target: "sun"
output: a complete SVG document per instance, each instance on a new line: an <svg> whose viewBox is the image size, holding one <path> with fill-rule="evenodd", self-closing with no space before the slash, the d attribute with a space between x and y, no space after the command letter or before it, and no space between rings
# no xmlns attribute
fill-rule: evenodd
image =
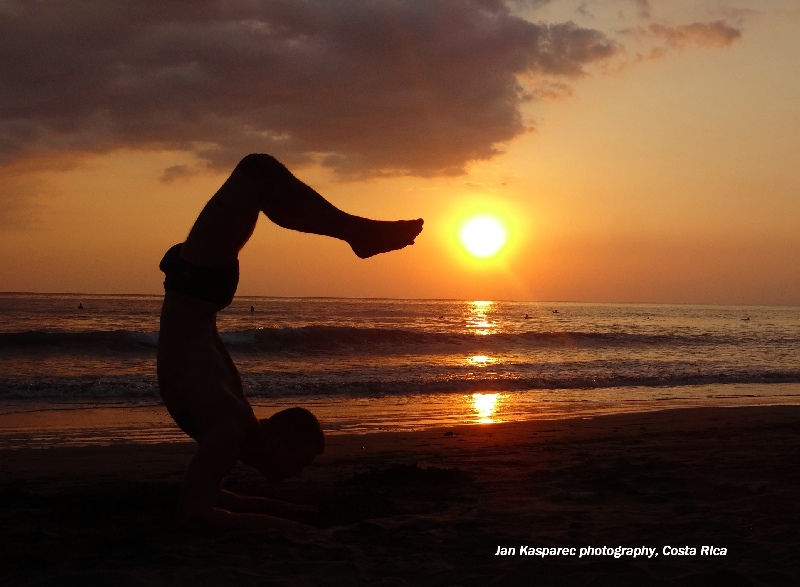
<svg viewBox="0 0 800 587"><path fill-rule="evenodd" d="M490 215L481 215L470 218L462 224L459 235L462 244L474 257L486 258L496 254L503 246L507 239L507 231L504 225L497 217Z"/></svg>

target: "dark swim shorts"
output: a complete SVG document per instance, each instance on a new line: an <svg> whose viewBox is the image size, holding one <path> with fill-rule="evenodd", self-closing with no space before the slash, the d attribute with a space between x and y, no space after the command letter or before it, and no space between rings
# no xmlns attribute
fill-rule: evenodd
<svg viewBox="0 0 800 587"><path fill-rule="evenodd" d="M192 264L181 258L179 255L183 242L170 248L161 261L159 267L165 274L164 291L177 291L186 295L215 304L221 309L227 307L231 302L237 289L239 277L239 265L238 260L221 267L203 267Z"/></svg>

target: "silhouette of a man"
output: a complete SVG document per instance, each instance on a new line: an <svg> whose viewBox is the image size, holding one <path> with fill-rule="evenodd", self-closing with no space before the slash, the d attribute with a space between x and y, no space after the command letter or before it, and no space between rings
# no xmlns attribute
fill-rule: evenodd
<svg viewBox="0 0 800 587"><path fill-rule="evenodd" d="M186 524L207 524L224 527L280 529L294 524L266 513L285 514L288 506L259 498L239 496L222 489L222 480L238 461L257 469L270 481L298 475L324 450L324 435L316 418L306 410L294 407L259 421L244 394L240 376L216 329L216 314L231 303L238 284L238 253L253 233L260 211L279 226L298 231L329 236L346 241L358 257L365 258L411 245L422 229L422 219L388 222L358 217L341 211L295 177L282 164L269 155L251 154L242 159L226 182L204 207L184 243L171 247L159 265L165 276L165 293L161 317L157 369L162 400L178 425L200 445L184 476L179 507L179 522Z"/></svg>

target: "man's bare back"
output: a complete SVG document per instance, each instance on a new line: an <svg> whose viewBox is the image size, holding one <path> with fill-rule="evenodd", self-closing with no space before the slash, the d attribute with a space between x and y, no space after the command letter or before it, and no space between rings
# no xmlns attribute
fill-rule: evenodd
<svg viewBox="0 0 800 587"><path fill-rule="evenodd" d="M158 379L163 400L174 421L200 445L184 477L179 508L180 522L242 528L293 528L293 523L264 514L270 511L283 515L292 508L257 498L243 498L222 489L222 480L238 461L258 469L270 481L298 475L324 448L324 435L315 417L303 408L287 409L266 420L258 420L244 394L240 376L216 329L216 313L231 302L238 280L238 253L252 234L260 211L284 228L334 237L347 242L358 256L363 258L409 246L422 229L422 220L386 222L352 216L336 208L268 155L247 155L204 208L185 241L170 250L160 264L166 276L158 350Z"/></svg>

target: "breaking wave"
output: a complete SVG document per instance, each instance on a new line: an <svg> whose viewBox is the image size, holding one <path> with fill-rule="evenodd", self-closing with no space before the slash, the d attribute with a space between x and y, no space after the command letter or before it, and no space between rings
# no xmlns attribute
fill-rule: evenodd
<svg viewBox="0 0 800 587"><path fill-rule="evenodd" d="M399 329L322 326L298 327L264 328L225 332L221 336L226 345L234 351L274 353L293 352L346 352L355 350L367 353L401 353L436 352L438 348L446 352L459 347L474 347L478 342L481 347L503 349L553 347L572 347L585 348L604 347L627 348L666 346L694 347L732 343L726 336L699 334L646 334L615 332L540 332L536 331L491 334L432 332ZM134 352L157 348L159 333L122 330L78 332L42 331L0 333L0 349L35 351L39 349L68 352L75 349L85 352Z"/></svg>

